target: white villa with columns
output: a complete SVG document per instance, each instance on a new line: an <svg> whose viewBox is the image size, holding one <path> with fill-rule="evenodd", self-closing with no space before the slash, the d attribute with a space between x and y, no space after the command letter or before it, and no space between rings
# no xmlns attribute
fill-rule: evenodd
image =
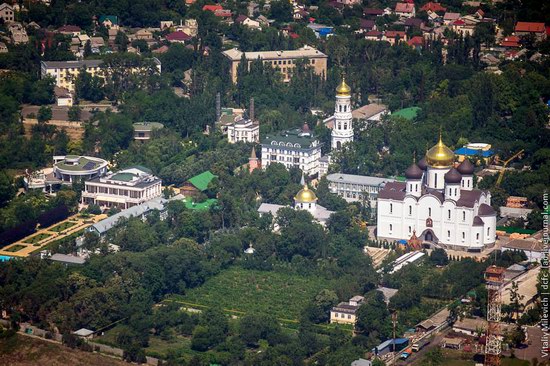
<svg viewBox="0 0 550 366"><path fill-rule="evenodd" d="M378 194L377 229L377 239L397 240L408 239L415 235L427 245L450 249L473 251L480 251L495 244L496 238L496 213L491 206L491 192L474 189L474 166L467 158L455 168L454 154L442 141L440 136L438 143L428 151L423 159L418 164L414 163L405 172L406 182L388 182Z"/></svg>
<svg viewBox="0 0 550 366"><path fill-rule="evenodd" d="M148 169L141 167L133 167L101 177L86 181L84 190L82 193L82 204L95 204L101 207L106 208L115 207L121 209L126 209L143 203L150 200L161 196L162 192L161 179L151 174Z"/></svg>

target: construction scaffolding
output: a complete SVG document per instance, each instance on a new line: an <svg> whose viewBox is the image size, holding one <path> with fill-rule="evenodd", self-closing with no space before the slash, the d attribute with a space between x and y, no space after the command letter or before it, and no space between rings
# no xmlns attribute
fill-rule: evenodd
<svg viewBox="0 0 550 366"><path fill-rule="evenodd" d="M500 366L501 352L502 350L500 337L501 301L500 289L504 281L504 276L505 268L494 266L494 265L486 269L485 274L486 286L488 293L487 317L488 325L486 334L485 357L484 366Z"/></svg>

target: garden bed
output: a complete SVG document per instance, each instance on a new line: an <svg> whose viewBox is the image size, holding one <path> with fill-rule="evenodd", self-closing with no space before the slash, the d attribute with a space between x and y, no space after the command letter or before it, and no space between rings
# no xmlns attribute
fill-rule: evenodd
<svg viewBox="0 0 550 366"><path fill-rule="evenodd" d="M70 221L66 221L53 227L47 230L54 232L61 232L66 230L78 224L75 222Z"/></svg>
<svg viewBox="0 0 550 366"><path fill-rule="evenodd" d="M23 242L26 243L32 244L36 244L52 236L52 234L42 233L40 233L24 240Z"/></svg>

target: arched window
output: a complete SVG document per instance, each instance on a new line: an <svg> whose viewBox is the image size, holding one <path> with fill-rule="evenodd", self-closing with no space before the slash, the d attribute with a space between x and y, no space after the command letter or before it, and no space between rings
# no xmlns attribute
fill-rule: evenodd
<svg viewBox="0 0 550 366"><path fill-rule="evenodd" d="M470 187L470 180L468 180L467 186Z"/></svg>
<svg viewBox="0 0 550 366"><path fill-rule="evenodd" d="M454 193L456 197L457 195L457 188L455 188L455 192Z"/></svg>
<svg viewBox="0 0 550 366"><path fill-rule="evenodd" d="M344 112L348 111L347 110L347 106L345 104L343 108Z"/></svg>
<svg viewBox="0 0 550 366"><path fill-rule="evenodd" d="M450 238L451 234L450 230L448 230L447 233L448 238Z"/></svg>
<svg viewBox="0 0 550 366"><path fill-rule="evenodd" d="M488 227L487 230L487 236L491 235L490 234L490 227Z"/></svg>
<svg viewBox="0 0 550 366"><path fill-rule="evenodd" d="M465 221L466 217L466 213L467 212L463 211L462 220Z"/></svg>
<svg viewBox="0 0 550 366"><path fill-rule="evenodd" d="M411 233L411 226L408 227L408 232Z"/></svg>
<svg viewBox="0 0 550 366"><path fill-rule="evenodd" d="M344 129L347 129L348 127L347 123L345 121L344 125Z"/></svg>
<svg viewBox="0 0 550 366"><path fill-rule="evenodd" d="M461 186L464 187L464 180L461 181Z"/></svg>
<svg viewBox="0 0 550 366"><path fill-rule="evenodd" d="M394 204L390 203L390 213L393 213L393 205Z"/></svg>
<svg viewBox="0 0 550 366"><path fill-rule="evenodd" d="M309 203L308 207L311 209L311 203Z"/></svg>
<svg viewBox="0 0 550 366"><path fill-rule="evenodd" d="M448 218L450 221L451 217L451 210L448 210Z"/></svg>
<svg viewBox="0 0 550 366"><path fill-rule="evenodd" d="M390 224L389 227L389 231L391 232L393 228L392 224Z"/></svg>
<svg viewBox="0 0 550 366"><path fill-rule="evenodd" d="M338 130L342 129L341 128L341 124L342 123L338 122Z"/></svg>
<svg viewBox="0 0 550 366"><path fill-rule="evenodd" d="M437 173L435 173L434 176L434 188L437 188Z"/></svg>
<svg viewBox="0 0 550 366"><path fill-rule="evenodd" d="M409 215L412 215L412 207L410 204L409 209Z"/></svg>
<svg viewBox="0 0 550 366"><path fill-rule="evenodd" d="M431 217L432 213L432 212L431 208L428 208L428 216Z"/></svg>
<svg viewBox="0 0 550 366"><path fill-rule="evenodd" d="M416 184L415 187L415 191L418 192L418 184Z"/></svg>
<svg viewBox="0 0 550 366"><path fill-rule="evenodd" d="M476 236L476 240L479 240L479 233L477 233Z"/></svg>
<svg viewBox="0 0 550 366"><path fill-rule="evenodd" d="M465 240L465 232L462 232L462 239Z"/></svg>
<svg viewBox="0 0 550 366"><path fill-rule="evenodd" d="M339 105L339 112L342 112L342 107L343 106Z"/></svg>

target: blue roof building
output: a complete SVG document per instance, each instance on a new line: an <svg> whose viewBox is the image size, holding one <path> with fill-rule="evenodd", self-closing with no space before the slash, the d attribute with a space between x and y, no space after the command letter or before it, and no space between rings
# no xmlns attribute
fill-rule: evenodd
<svg viewBox="0 0 550 366"><path fill-rule="evenodd" d="M480 154L484 158L489 158L494 155L494 151L492 150L485 150L473 149L465 147L461 147L453 152L457 155L468 156L476 156Z"/></svg>
<svg viewBox="0 0 550 366"><path fill-rule="evenodd" d="M387 340L376 347L372 350L372 352L380 356L386 354L390 352L392 352L392 345L395 344L395 350L393 351L397 352L403 349L408 346L409 340L406 338L394 338L396 339L391 339Z"/></svg>

